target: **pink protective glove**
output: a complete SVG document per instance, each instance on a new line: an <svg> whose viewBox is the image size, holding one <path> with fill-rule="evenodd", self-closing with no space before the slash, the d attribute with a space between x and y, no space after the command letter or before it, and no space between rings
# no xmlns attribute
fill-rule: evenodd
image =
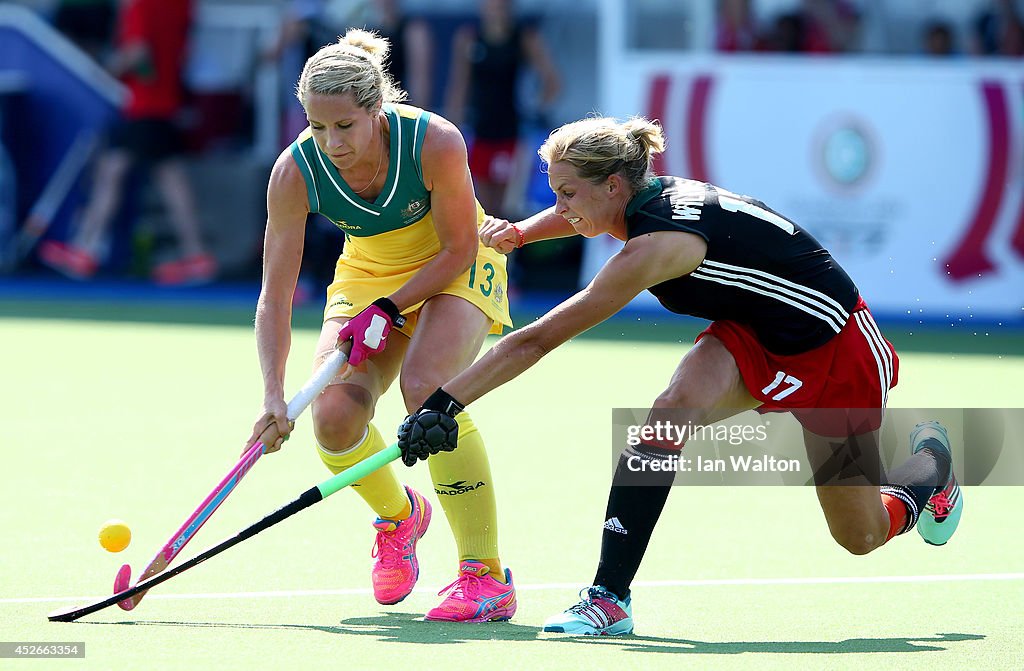
<svg viewBox="0 0 1024 671"><path fill-rule="evenodd" d="M406 321L394 303L389 298L379 298L347 322L338 333L337 345L340 346L350 338L352 339L352 347L348 357L348 364L356 368L370 356L385 350L388 336L393 326L402 326Z"/></svg>

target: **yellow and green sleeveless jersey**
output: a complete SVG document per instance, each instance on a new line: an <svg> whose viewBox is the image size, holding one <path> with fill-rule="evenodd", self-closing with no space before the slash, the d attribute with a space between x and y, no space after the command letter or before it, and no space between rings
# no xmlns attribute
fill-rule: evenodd
<svg viewBox="0 0 1024 671"><path fill-rule="evenodd" d="M421 155L430 112L406 105L385 104L382 109L387 116L390 127L390 157L386 182L380 194L372 201L363 200L350 189L328 157L320 150L309 129L304 130L291 145L290 151L305 181L310 211L325 216L346 233L345 256L357 255L367 260L387 265L426 262L441 249L431 218L431 197L423 182ZM478 222L483 213L478 206Z"/></svg>

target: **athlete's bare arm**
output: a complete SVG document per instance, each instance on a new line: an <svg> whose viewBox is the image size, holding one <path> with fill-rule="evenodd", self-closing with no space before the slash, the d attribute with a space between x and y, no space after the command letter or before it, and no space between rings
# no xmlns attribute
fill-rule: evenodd
<svg viewBox="0 0 1024 671"><path fill-rule="evenodd" d="M503 338L478 362L443 386L447 392L464 404L468 404L527 370L554 348L614 315L645 289L665 281L687 274L696 268L705 256L707 249L704 239L696 235L678 231L658 231L629 240L621 251L611 258L587 287L531 324Z"/></svg>
<svg viewBox="0 0 1024 671"><path fill-rule="evenodd" d="M519 247L533 242L576 235L575 229L560 215L556 214L553 206L519 222L510 222L506 220L492 217L486 220L480 228L479 235L481 242L502 254L506 254Z"/></svg>
<svg viewBox="0 0 1024 671"><path fill-rule="evenodd" d="M431 214L440 244L439 253L421 268L403 287L389 297L401 311L437 294L471 266L480 250L477 235L477 206L471 177L469 172L466 145L461 133L454 125L441 117L433 115L426 133L422 153L422 164L424 184L431 194Z"/></svg>
<svg viewBox="0 0 1024 671"><path fill-rule="evenodd" d="M272 449L279 447L276 439L286 437L291 429L287 419L287 408L284 398L285 368L291 341L291 310L294 291L302 260L305 226L309 211L306 188L302 175L290 152L287 148L279 156L272 170L267 193L268 218L265 234L262 286L257 305L255 321L256 342L264 384L263 410L246 445L261 440ZM275 435L268 435L267 428L273 423L276 427Z"/></svg>

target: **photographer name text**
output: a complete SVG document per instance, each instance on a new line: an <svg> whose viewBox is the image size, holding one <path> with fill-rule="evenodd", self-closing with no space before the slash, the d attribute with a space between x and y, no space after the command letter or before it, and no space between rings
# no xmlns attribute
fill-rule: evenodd
<svg viewBox="0 0 1024 671"><path fill-rule="evenodd" d="M796 459L781 459L771 455L729 455L727 459L719 458L706 458L701 456L689 457L673 455L662 459L650 459L635 455L627 458L627 468L633 472L655 471L666 472L713 472L717 473L732 472L801 472L801 462Z"/></svg>

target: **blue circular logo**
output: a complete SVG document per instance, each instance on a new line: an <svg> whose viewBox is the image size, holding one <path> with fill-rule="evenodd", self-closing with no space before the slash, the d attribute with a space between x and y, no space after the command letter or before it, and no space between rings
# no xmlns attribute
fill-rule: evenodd
<svg viewBox="0 0 1024 671"><path fill-rule="evenodd" d="M860 129L852 126L846 126L834 130L825 139L823 149L824 166L828 175L838 183L845 186L852 186L862 179L868 172L871 166L872 157L871 147L867 137Z"/></svg>
<svg viewBox="0 0 1024 671"><path fill-rule="evenodd" d="M876 145L870 132L865 124L856 119L832 119L817 134L815 161L820 172L829 184L845 191L860 187L873 170L877 161Z"/></svg>

